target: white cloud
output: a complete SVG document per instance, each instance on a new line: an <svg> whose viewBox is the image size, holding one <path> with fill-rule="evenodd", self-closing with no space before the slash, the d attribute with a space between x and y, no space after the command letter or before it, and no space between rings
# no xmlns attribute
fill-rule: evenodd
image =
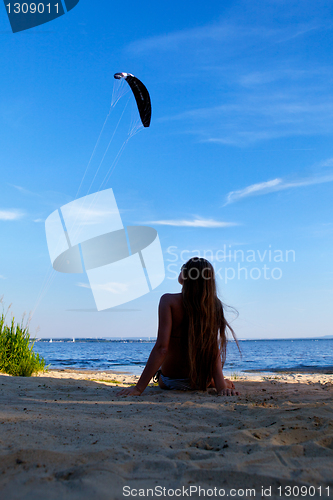
<svg viewBox="0 0 333 500"><path fill-rule="evenodd" d="M89 288L89 289L91 288L89 284L79 282L78 284L77 282L77 286L80 287L85 288Z"/></svg>
<svg viewBox="0 0 333 500"><path fill-rule="evenodd" d="M164 220L150 221L149 224L161 225L181 227L193 227L212 228L216 228L229 227L239 225L236 223L220 221L217 221L213 219L205 219L196 217L192 220Z"/></svg>
<svg viewBox="0 0 333 500"><path fill-rule="evenodd" d="M24 213L19 210L18 210L12 209L14 210L0 210L0 221L8 221L17 220L23 217L24 215Z"/></svg>
<svg viewBox="0 0 333 500"><path fill-rule="evenodd" d="M2 275L0 275L0 279L4 280L7 279L7 278Z"/></svg>
<svg viewBox="0 0 333 500"><path fill-rule="evenodd" d="M279 178L264 182L251 185L243 189L229 192L226 198L225 206L226 205L233 203L247 197L261 195L269 193L293 188L302 187L324 183L333 182L333 175L329 176L312 177L289 182Z"/></svg>
<svg viewBox="0 0 333 500"><path fill-rule="evenodd" d="M242 198L254 195L263 194L274 191L276 191L278 186L281 186L282 182L282 179L277 178L272 180L264 182L251 185L241 190L233 191L229 192L227 196L226 204L232 203Z"/></svg>

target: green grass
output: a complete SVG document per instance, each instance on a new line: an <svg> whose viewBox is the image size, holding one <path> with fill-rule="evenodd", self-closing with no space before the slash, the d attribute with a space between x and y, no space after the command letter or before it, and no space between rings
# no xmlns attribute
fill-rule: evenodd
<svg viewBox="0 0 333 500"><path fill-rule="evenodd" d="M9 324L6 324L6 316L3 312L0 316L0 372L15 376L24 376L28 377L40 371L46 371L44 358L40 358L38 352L36 355L33 351L34 342L31 341L28 327L28 323L24 325L24 318L21 323L16 323L14 317Z"/></svg>
<svg viewBox="0 0 333 500"><path fill-rule="evenodd" d="M233 380L238 380L240 378L240 374L238 372L234 372L230 375L230 379Z"/></svg>

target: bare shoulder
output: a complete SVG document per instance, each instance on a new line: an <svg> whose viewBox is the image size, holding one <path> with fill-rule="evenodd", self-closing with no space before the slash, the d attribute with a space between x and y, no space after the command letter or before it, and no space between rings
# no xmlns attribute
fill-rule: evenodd
<svg viewBox="0 0 333 500"><path fill-rule="evenodd" d="M183 302L182 293L173 294L167 293L162 296L160 300L159 309L159 313L160 317L164 316L172 318L172 329L178 328L181 323L184 315Z"/></svg>
<svg viewBox="0 0 333 500"><path fill-rule="evenodd" d="M177 293L173 294L171 293L167 293L163 295L162 294L160 301L160 305L171 306L180 306L182 303L182 293Z"/></svg>

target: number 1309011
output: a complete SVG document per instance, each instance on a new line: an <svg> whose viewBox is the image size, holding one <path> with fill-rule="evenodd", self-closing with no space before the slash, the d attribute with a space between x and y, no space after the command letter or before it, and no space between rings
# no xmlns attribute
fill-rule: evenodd
<svg viewBox="0 0 333 500"><path fill-rule="evenodd" d="M34 14L43 14L47 13L49 14L54 13L59 14L59 3L54 4L48 3L38 2L40 3L13 3L15 4L8 3L6 6L9 14L29 14L27 13Z"/></svg>

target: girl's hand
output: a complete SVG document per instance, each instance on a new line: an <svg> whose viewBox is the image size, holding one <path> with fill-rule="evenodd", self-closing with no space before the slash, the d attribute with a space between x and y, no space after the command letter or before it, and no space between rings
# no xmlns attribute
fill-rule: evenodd
<svg viewBox="0 0 333 500"><path fill-rule="evenodd" d="M234 384L230 379L224 378L224 380L226 384L226 388L231 389L235 389L235 385Z"/></svg>
<svg viewBox="0 0 333 500"><path fill-rule="evenodd" d="M218 396L238 396L239 394L239 392L232 389L227 388L222 390L217 393Z"/></svg>
<svg viewBox="0 0 333 500"><path fill-rule="evenodd" d="M217 395L220 396L238 396L240 392L236 391L235 392L235 387L234 383L230 380L226 378L224 378L225 386L222 390L218 391Z"/></svg>
<svg viewBox="0 0 333 500"><path fill-rule="evenodd" d="M133 387L125 388L118 392L117 395L118 396L140 396L142 392L135 386Z"/></svg>

